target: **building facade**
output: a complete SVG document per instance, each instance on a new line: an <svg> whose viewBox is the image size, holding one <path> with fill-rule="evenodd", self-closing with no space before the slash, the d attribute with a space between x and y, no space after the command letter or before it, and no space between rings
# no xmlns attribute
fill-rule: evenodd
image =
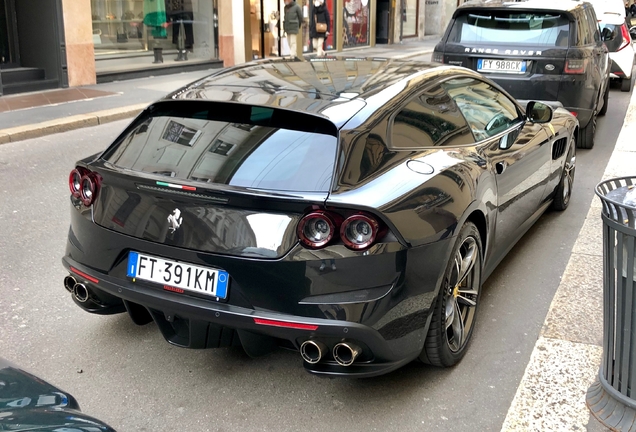
<svg viewBox="0 0 636 432"><path fill-rule="evenodd" d="M285 10L284 0L0 0L0 95L54 88L79 86L122 79L233 65L256 59L289 55L289 44L282 28ZM361 47L397 43L404 40L442 33L457 4L457 0L325 0L330 19L331 31L324 44L324 50L334 53ZM296 0L303 12L304 22L298 40L298 55L313 50L308 30L314 0Z"/></svg>

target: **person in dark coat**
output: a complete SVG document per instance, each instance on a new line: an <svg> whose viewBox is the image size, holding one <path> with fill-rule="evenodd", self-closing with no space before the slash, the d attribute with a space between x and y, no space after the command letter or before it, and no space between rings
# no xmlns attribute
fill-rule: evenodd
<svg viewBox="0 0 636 432"><path fill-rule="evenodd" d="M287 37L290 49L290 55L292 59L298 56L298 52L297 44L298 38L298 34L302 34L301 28L303 20L302 8L293 0L284 0L285 3L284 10L283 29Z"/></svg>
<svg viewBox="0 0 636 432"><path fill-rule="evenodd" d="M312 40L313 49L317 52L317 56L321 57L325 56L323 45L326 38L329 34L331 29L330 26L330 15L324 0L315 0L313 5L309 22L309 35ZM326 24L326 31L322 32L317 31L318 24Z"/></svg>

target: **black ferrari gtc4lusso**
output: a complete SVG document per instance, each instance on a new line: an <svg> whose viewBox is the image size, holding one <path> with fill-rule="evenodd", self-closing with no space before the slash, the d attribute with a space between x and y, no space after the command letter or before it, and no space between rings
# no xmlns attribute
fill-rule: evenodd
<svg viewBox="0 0 636 432"><path fill-rule="evenodd" d="M548 207L565 210L571 195L575 165L576 118L563 109L532 101L522 105L491 81L467 69L416 62L379 59L328 58L311 61L264 61L227 69L180 89L145 109L104 152L79 161L70 174L71 224L63 265L70 271L64 282L78 307L96 314L128 313L135 324L155 322L169 343L193 349L240 345L253 357L279 346L300 350L306 370L317 374L369 376L385 373L416 359L438 366L450 366L461 360L473 332L482 283L516 242Z"/></svg>

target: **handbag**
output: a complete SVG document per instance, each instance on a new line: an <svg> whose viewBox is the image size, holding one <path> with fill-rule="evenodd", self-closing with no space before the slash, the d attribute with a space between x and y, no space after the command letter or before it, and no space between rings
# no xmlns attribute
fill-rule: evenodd
<svg viewBox="0 0 636 432"><path fill-rule="evenodd" d="M326 33L327 31L327 23L318 23L317 20L317 16L318 15L314 14L314 19L315 23L316 33Z"/></svg>

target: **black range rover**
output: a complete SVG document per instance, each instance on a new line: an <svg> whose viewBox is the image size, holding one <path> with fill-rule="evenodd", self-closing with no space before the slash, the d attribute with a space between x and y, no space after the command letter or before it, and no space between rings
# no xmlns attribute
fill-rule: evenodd
<svg viewBox="0 0 636 432"><path fill-rule="evenodd" d="M609 58L608 51L602 39L595 13L591 4L572 0L530 0L522 2L478 1L466 2L456 10L439 44L434 48L433 61L466 67L484 74L496 82L517 99L555 101L560 103L577 117L580 125L577 146L583 148L593 148L597 115L604 115L607 109L609 86Z"/></svg>

